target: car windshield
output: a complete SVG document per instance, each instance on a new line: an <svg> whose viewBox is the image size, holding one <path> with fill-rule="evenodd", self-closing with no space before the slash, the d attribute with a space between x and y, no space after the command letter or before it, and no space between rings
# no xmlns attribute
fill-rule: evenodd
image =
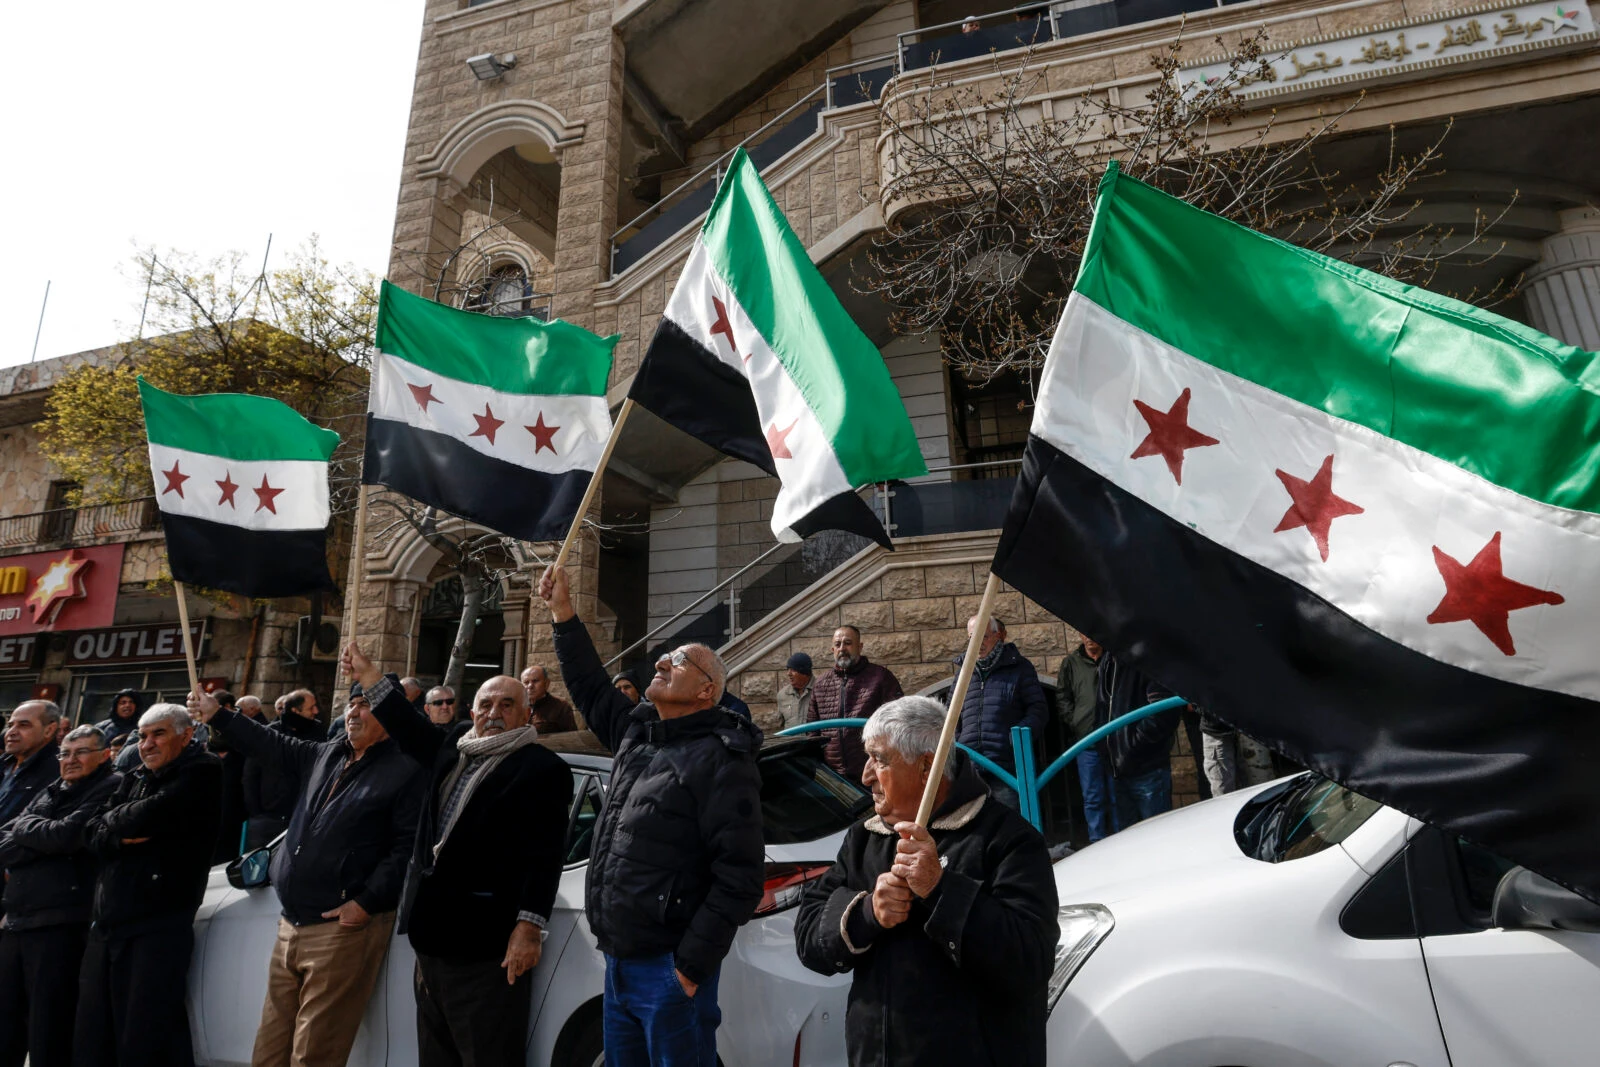
<svg viewBox="0 0 1600 1067"><path fill-rule="evenodd" d="M820 743L809 743L763 753L758 763L762 779L761 800L766 844L789 844L816 840L842 830L863 817L871 807L871 797L864 789L833 771L822 759Z"/></svg>
<svg viewBox="0 0 1600 1067"><path fill-rule="evenodd" d="M1380 804L1318 775L1308 773L1258 795L1241 812L1234 831L1241 849L1250 857L1274 863L1298 859L1318 853L1343 841L1379 809Z"/></svg>

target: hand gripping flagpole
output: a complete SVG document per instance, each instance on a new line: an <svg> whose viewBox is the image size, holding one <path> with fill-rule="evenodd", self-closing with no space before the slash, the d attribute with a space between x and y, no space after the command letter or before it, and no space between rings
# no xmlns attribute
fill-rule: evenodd
<svg viewBox="0 0 1600 1067"><path fill-rule="evenodd" d="M355 519L352 542L352 567L350 581L346 596L350 614L350 632L346 637L346 642L353 642L359 634L359 616L361 589L364 582L365 545L368 508L368 486L361 482L358 486L358 506ZM338 672L343 682L348 683L353 679L344 678L343 657L341 657L341 665Z"/></svg>
<svg viewBox="0 0 1600 1067"><path fill-rule="evenodd" d="M200 688L195 652L191 635L184 583L175 580L173 584L179 613L183 647L185 655L191 692L198 693Z"/></svg>
<svg viewBox="0 0 1600 1067"><path fill-rule="evenodd" d="M974 621L973 629L951 695L949 707L916 819L917 825L926 828L932 815L948 758L952 749L963 704L984 638L987 633L994 600L1000 585L1000 578L990 571Z"/></svg>
<svg viewBox="0 0 1600 1067"><path fill-rule="evenodd" d="M586 514L601 483L602 477L624 425L634 406L634 402L631 397L624 400L606 443L554 563L555 568L562 567L580 533Z"/></svg>

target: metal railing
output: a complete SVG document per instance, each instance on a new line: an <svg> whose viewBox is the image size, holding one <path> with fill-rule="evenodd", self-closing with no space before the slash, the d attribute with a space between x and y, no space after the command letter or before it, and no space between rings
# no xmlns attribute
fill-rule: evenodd
<svg viewBox="0 0 1600 1067"><path fill-rule="evenodd" d="M125 540L135 535L159 528L159 511L152 496L129 501L74 509L56 509L0 519L0 548L8 549L34 547L44 548L101 541Z"/></svg>
<svg viewBox="0 0 1600 1067"><path fill-rule="evenodd" d="M1022 459L1018 458L930 467L929 475L967 473L972 476L962 479L920 480L880 483L875 486L876 509L891 537L903 537L970 532L999 527L1009 506L1015 483L1015 478L996 477L988 473L1020 469Z"/></svg>

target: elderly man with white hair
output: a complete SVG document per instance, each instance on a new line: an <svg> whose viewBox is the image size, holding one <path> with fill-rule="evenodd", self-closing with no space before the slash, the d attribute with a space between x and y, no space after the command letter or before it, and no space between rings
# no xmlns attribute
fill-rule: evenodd
<svg viewBox="0 0 1600 1067"><path fill-rule="evenodd" d="M1046 989L1058 938L1057 897L1044 838L1014 811L994 801L969 759L953 752L937 791L934 813L926 830L914 821L931 769L946 710L936 700L906 696L879 707L862 731L867 760L862 779L873 795L875 814L849 830L832 869L807 889L795 923L796 949L804 966L824 974L854 972L846 1019L847 1052L852 1067L946 1063L1039 1067L1045 1063Z"/></svg>
<svg viewBox="0 0 1600 1067"><path fill-rule="evenodd" d="M83 1067L190 1064L193 1060L185 1000L195 913L202 900L220 820L223 780L221 760L202 746L191 744L196 727L184 706L160 702L143 712L138 725L140 767L125 775L105 811L87 822L84 840L99 859L89 938L83 961L75 1027L74 1063Z"/></svg>

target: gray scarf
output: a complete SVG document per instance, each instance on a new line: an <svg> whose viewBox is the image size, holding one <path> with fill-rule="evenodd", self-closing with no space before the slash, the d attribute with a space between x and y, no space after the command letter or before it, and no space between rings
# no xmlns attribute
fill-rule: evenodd
<svg viewBox="0 0 1600 1067"><path fill-rule="evenodd" d="M442 826L432 854L436 860L457 820L460 812L465 809L475 789L507 755L537 741L537 730L530 723L524 727L490 736L478 737L474 731L465 732L457 741L458 760L441 785L441 805Z"/></svg>

